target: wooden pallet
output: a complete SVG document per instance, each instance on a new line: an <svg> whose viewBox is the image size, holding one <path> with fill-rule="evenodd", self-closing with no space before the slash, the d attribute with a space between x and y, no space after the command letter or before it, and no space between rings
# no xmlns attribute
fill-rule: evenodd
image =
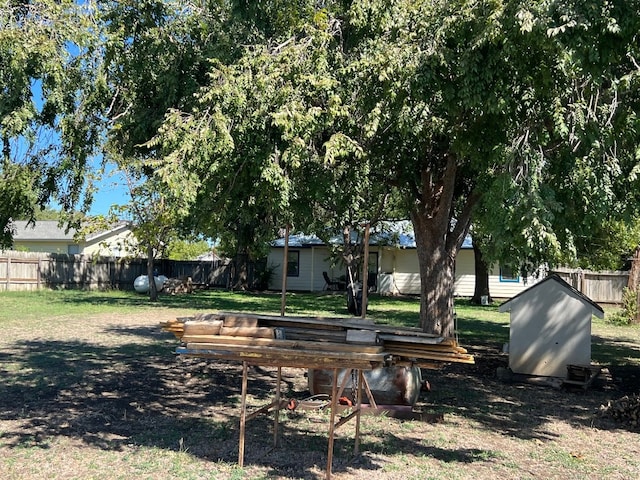
<svg viewBox="0 0 640 480"><path fill-rule="evenodd" d="M567 378L563 380L563 385L580 387L585 390L589 388L591 385L601 373L602 367L595 365L567 365Z"/></svg>

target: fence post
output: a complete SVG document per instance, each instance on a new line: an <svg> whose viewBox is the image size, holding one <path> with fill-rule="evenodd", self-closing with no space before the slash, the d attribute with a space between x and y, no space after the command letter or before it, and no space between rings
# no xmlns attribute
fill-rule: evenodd
<svg viewBox="0 0 640 480"><path fill-rule="evenodd" d="M7 255L7 265L6 284L6 289L8 292L10 287L11 281L11 257Z"/></svg>

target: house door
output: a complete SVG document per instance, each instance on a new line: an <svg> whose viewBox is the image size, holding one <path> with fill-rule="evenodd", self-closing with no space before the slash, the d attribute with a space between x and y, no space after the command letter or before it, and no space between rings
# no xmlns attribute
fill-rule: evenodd
<svg viewBox="0 0 640 480"><path fill-rule="evenodd" d="M370 252L368 260L368 275L367 284L369 292L377 292L377 285L378 263L378 252Z"/></svg>

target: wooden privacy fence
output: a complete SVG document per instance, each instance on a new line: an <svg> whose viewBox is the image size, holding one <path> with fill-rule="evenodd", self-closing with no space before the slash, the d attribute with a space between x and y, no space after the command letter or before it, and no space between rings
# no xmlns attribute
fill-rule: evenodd
<svg viewBox="0 0 640 480"><path fill-rule="evenodd" d="M54 288L114 289L133 290L133 282L139 275L147 275L147 259L134 258L129 259L110 257L93 257L80 255L55 254L32 252L0 251L0 291L35 290L42 287ZM228 285L229 268L227 264L221 261L186 261L160 260L155 264L157 273L170 277L191 277L193 283L209 287L224 287Z"/></svg>
<svg viewBox="0 0 640 480"><path fill-rule="evenodd" d="M627 286L629 272L623 271L602 271L598 272L579 269L567 269L559 268L548 273L556 274L579 291L595 302L600 303L605 303L618 304L622 302L623 289Z"/></svg>

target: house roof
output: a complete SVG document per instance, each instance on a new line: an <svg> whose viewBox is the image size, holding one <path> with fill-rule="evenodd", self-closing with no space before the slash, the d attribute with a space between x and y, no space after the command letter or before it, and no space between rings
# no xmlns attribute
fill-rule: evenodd
<svg viewBox="0 0 640 480"><path fill-rule="evenodd" d="M505 312L511 309L511 303L518 299L523 298L531 294L532 291L539 288L547 282L557 282L559 286L574 294L585 303L591 305L594 311L594 314L600 318L602 318L604 314L604 310L595 302L568 283L556 274L552 274L511 298L503 303L499 307L499 312Z"/></svg>
<svg viewBox="0 0 640 480"><path fill-rule="evenodd" d="M59 222L55 220L45 220L41 221L36 221L33 225L26 221L13 221L15 229L14 241L51 241L74 242L75 229L70 229L67 233L64 226L60 227ZM110 233L122 230L124 227L129 226L127 222L121 221L114 225L108 229L93 233L87 236L85 240L90 241L100 237L108 236Z"/></svg>
<svg viewBox="0 0 640 480"><path fill-rule="evenodd" d="M14 240L21 241L73 241L75 230L71 229L67 232L62 228L59 227L58 221L38 221L32 224L26 221L14 221L13 224L15 231Z"/></svg>
<svg viewBox="0 0 640 480"><path fill-rule="evenodd" d="M385 246L391 246L399 248L408 249L416 248L415 238L413 234L383 232L370 235L370 245ZM315 246L323 246L326 244L321 239L314 235L298 234L289 235L289 248L309 248ZM464 240L461 248L466 249L472 248L472 240L471 236L467 235ZM284 238L278 238L272 242L272 247L284 247ZM330 241L331 244L342 244L342 237L338 236L333 236ZM353 234L352 241L356 242L355 234Z"/></svg>

